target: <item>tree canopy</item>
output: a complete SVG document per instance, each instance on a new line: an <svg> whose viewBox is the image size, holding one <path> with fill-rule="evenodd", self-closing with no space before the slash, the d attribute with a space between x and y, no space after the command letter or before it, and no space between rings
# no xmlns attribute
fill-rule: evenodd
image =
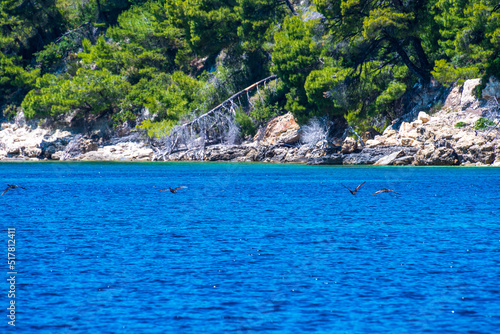
<svg viewBox="0 0 500 334"><path fill-rule="evenodd" d="M203 113L238 91L263 78L276 74L278 82L249 103L248 115L239 110L237 119L249 129L277 114L291 111L302 124L315 115L344 119L352 125L363 128L390 121L397 116L397 107L402 97L417 84L423 87L437 82L446 85L481 76L484 84L492 75L500 79L500 6L496 0L379 0L313 0L309 2L269 0L91 0L83 2L74 0L0 0L0 107L6 116L16 110L23 110L27 117L46 117L69 113L81 115L109 116L111 122L134 122L139 126L165 130L191 113ZM145 109L152 116L141 124Z"/></svg>

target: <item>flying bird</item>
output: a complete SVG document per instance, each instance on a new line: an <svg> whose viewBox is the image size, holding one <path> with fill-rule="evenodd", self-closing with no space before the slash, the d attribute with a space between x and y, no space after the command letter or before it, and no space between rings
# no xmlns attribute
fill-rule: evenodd
<svg viewBox="0 0 500 334"><path fill-rule="evenodd" d="M21 188L23 189L27 189L21 186L15 185L9 185L8 183L8 186L3 192L1 195L2 196L8 191L11 189Z"/></svg>
<svg viewBox="0 0 500 334"><path fill-rule="evenodd" d="M361 183L361 184L357 186L355 190L352 190L347 187L344 184L343 186L347 189L349 190L352 195L356 195L357 192L362 185L366 183L367 182L365 182Z"/></svg>
<svg viewBox="0 0 500 334"><path fill-rule="evenodd" d="M379 190L372 194L372 196L380 193L391 192L395 193L396 194L400 194L398 193L393 190L385 188L383 188Z"/></svg>
<svg viewBox="0 0 500 334"><path fill-rule="evenodd" d="M164 189L160 189L159 191L170 191L171 193L175 193L180 189L187 188L189 187L181 186L179 187L173 188L173 189L169 187Z"/></svg>

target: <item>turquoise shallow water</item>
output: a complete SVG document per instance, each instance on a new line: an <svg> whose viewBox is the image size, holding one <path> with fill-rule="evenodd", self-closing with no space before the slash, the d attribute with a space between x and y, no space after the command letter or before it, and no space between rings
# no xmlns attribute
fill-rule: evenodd
<svg viewBox="0 0 500 334"><path fill-rule="evenodd" d="M16 228L16 331L28 333L247 333L496 333L500 327L500 168L469 168L351 167L244 164L162 163L0 163L1 182L20 184L28 189L13 189L0 198L1 234L4 240L3 276L7 278L7 228ZM7 331L8 283L4 280L0 301L3 311L0 332ZM187 185L176 194L157 191L163 187ZM383 187L394 189L401 194L370 195ZM365 184L354 197L341 184L354 188L365 180Z"/></svg>

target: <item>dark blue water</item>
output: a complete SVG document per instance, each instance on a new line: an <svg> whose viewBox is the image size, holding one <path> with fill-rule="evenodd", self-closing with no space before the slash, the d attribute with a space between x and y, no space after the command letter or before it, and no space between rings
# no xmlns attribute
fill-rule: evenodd
<svg viewBox="0 0 500 334"><path fill-rule="evenodd" d="M500 168L319 167L289 165L152 163L2 163L0 169L3 184L13 183L25 186L27 190L15 189L0 197L3 275L7 278L7 228L16 228L16 331L28 333L306 333L497 333L500 328ZM7 313L9 284L2 280L0 332L9 330ZM163 187L187 185L176 194L157 191ZM389 193L371 196L373 192L384 187L396 190L400 195ZM354 188L365 180L365 184L354 197L341 184Z"/></svg>

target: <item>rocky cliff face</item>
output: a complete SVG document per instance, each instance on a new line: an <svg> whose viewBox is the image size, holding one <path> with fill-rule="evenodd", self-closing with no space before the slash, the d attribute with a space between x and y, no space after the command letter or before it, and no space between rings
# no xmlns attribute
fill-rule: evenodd
<svg viewBox="0 0 500 334"><path fill-rule="evenodd" d="M138 134L127 132L116 131L115 136L110 139L106 140L90 132L85 135L74 131L74 129L56 129L52 127L45 127L32 121L28 122L21 117L12 122L5 122L1 124L0 133L0 160L99 160L145 160L150 161L153 157L153 149L142 140Z"/></svg>
<svg viewBox="0 0 500 334"><path fill-rule="evenodd" d="M314 145L300 145L300 127L290 113L275 118L268 122L266 127L261 129L252 141L245 142L240 145L210 145L201 150L176 152L167 157L155 155L155 147L135 133L127 129L120 129L111 133L107 136L97 135L100 130L88 132L84 135L71 129L45 127L25 120L22 115L12 122L1 123L0 134L0 160L38 160L42 159L63 160L123 160L146 161L162 160L179 161L255 161L277 163L337 164L400 165L487 165L500 166L500 126L494 126L500 122L500 113L497 101L500 97L500 85L496 80L491 81L483 92L484 99L479 100L472 94L473 90L479 83L479 79L465 81L464 85L451 89L441 110L431 115L422 111L413 119L407 115L387 128L381 135L374 131L365 137L366 146L352 138L348 137L342 142L321 141Z"/></svg>
<svg viewBox="0 0 500 334"><path fill-rule="evenodd" d="M403 122L397 130L394 126L388 127L383 134L367 142L368 147L392 146L401 145L418 149L414 157L413 165L482 165L487 164L500 165L500 157L498 153L500 146L500 126L496 127L500 120L500 113L498 104L494 99L484 100L479 100L472 95L472 91L479 83L479 79L465 81L463 88L455 87L448 96L442 109L431 116L424 112L420 112L417 119L411 122Z"/></svg>

